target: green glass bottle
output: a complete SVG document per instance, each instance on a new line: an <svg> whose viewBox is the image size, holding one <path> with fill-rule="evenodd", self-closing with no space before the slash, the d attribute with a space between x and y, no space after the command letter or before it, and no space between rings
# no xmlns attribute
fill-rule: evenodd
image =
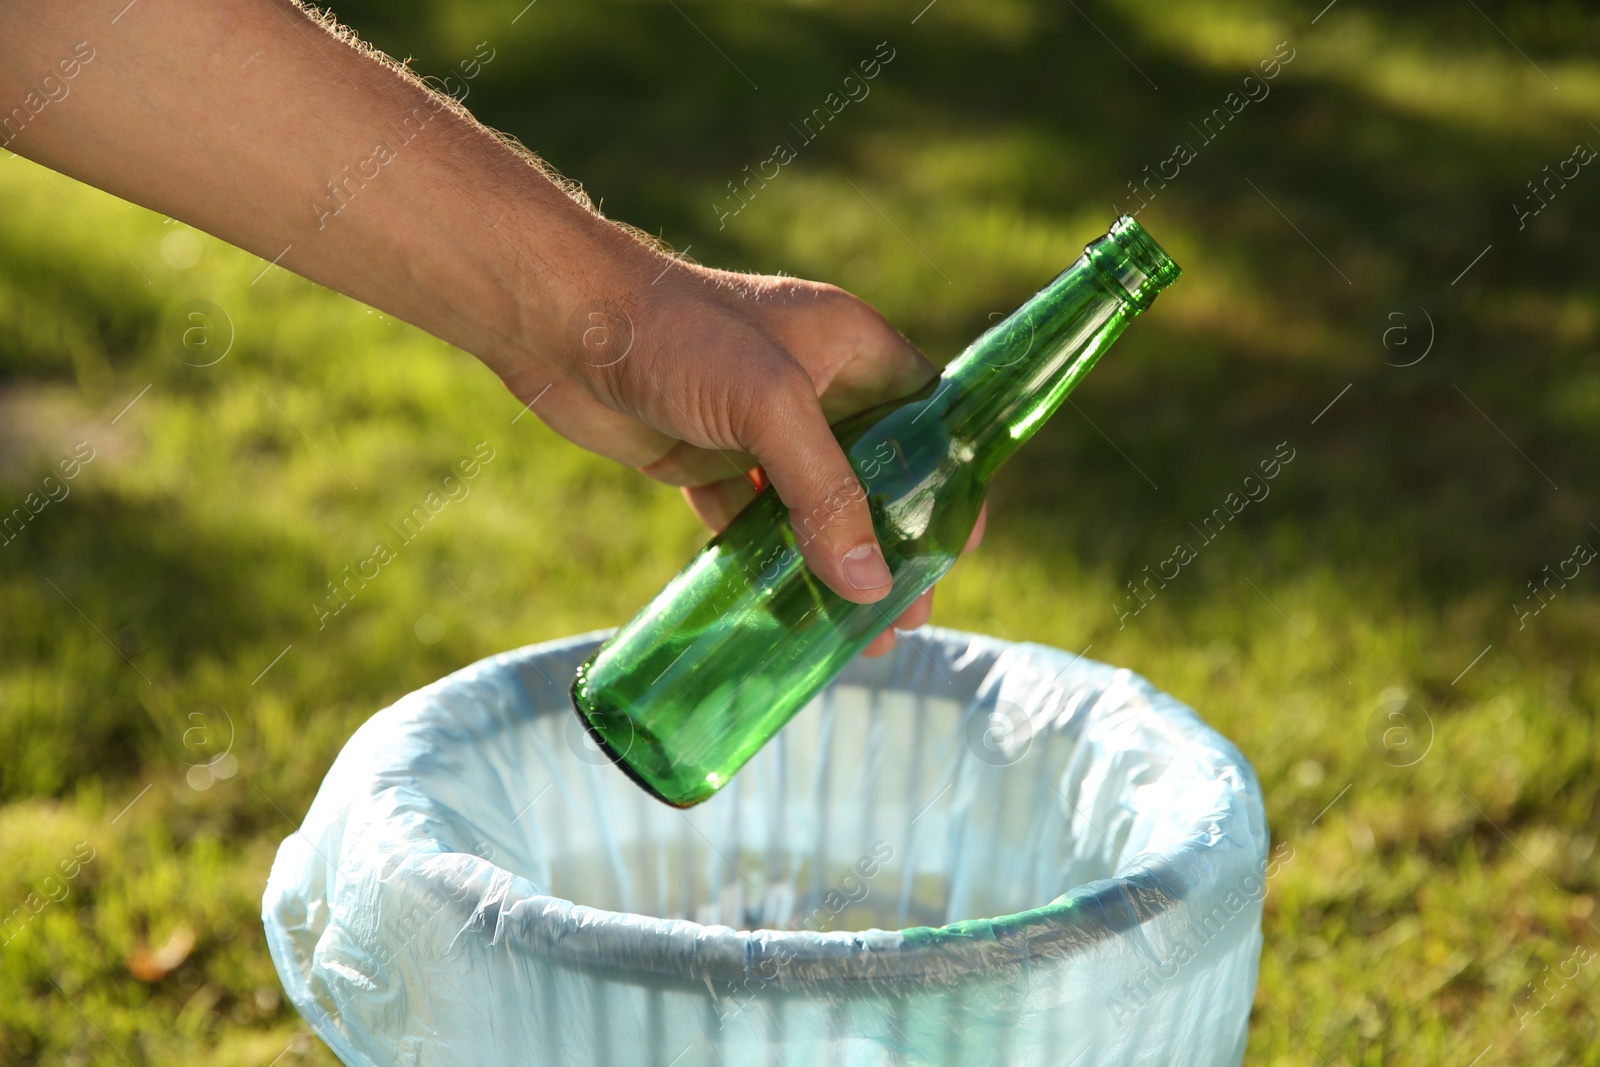
<svg viewBox="0 0 1600 1067"><path fill-rule="evenodd" d="M824 586L804 564L796 543L830 516L792 516L768 486L649 603L577 670L571 689L574 705L596 743L645 790L671 805L688 808L710 797L856 655L950 568L970 535L992 474L1056 409L1132 319L1178 276L1179 268L1132 217L1123 216L1075 262L1001 323L987 331L920 392L841 420L833 429L860 479L894 584L888 596L868 606L851 603Z"/></svg>

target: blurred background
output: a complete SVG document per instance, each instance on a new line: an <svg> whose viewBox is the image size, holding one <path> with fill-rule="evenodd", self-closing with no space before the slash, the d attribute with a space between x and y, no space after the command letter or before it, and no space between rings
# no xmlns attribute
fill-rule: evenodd
<svg viewBox="0 0 1600 1067"><path fill-rule="evenodd" d="M1577 162L1600 144L1600 16L1591 4L1460 0L1294 2L733 0L336 0L337 17L420 73L445 76L479 59L465 104L582 184L603 208L708 264L836 281L872 302L940 364L1064 266L1122 210L1132 210L1187 271L998 479L986 543L941 583L934 623L1045 643L1133 669L1191 705L1239 746L1260 774L1281 866L1270 883L1250 1064L1600 1063L1596 916L1600 550L1600 266L1589 252L1600 216L1600 167ZM457 350L186 227L8 155L0 172L0 513L27 506L0 546L0 1063L335 1063L282 999L259 929L259 898L271 860L353 728L398 696L496 650L623 622L706 537L675 492L571 447L521 410L485 368ZM318 620L333 581L483 440L494 450L481 475L336 616ZM884 41L893 58L809 143L795 130ZM1266 495L1206 539L1197 531L1263 461L1288 455ZM741 207L728 190L785 141L796 157ZM1182 540L1200 551L1164 588L1143 583ZM210 332L185 339L198 308Z"/></svg>

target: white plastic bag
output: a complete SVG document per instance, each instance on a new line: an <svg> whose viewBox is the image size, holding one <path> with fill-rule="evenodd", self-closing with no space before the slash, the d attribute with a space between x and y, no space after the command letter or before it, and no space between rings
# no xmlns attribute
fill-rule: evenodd
<svg viewBox="0 0 1600 1067"><path fill-rule="evenodd" d="M588 634L488 658L402 699L361 726L331 768L301 828L281 845L266 890L263 915L273 960L300 1014L349 1066L588 1067L975 1065L1235 1065L1241 1062L1259 960L1267 833L1258 783L1239 752L1185 707L1134 675L1050 648L929 627L904 636L884 659L858 659L713 799L684 813L649 798L589 742L569 703L568 682L604 633Z"/></svg>

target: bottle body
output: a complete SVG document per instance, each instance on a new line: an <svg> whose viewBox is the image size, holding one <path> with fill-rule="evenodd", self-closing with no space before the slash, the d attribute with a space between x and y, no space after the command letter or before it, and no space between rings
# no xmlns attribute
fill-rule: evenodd
<svg viewBox="0 0 1600 1067"><path fill-rule="evenodd" d="M597 741L649 791L677 806L689 806L711 795L854 656L948 570L970 534L981 506L983 489L933 435L917 434L905 453L895 449L911 416L897 403L864 426L858 415L841 442L863 483L859 489L841 488L839 497L864 492L893 582L890 594L874 604L855 604L826 589L800 557L798 538L807 535L806 519L794 522L770 485L691 560L657 597L581 667L574 684L574 699ZM827 521L827 514L808 518L814 525Z"/></svg>
<svg viewBox="0 0 1600 1067"><path fill-rule="evenodd" d="M981 336L936 379L917 393L842 420L833 429L860 482L840 487L817 515L792 515L768 486L647 605L581 666L571 687L575 708L597 743L648 792L675 806L689 807L709 797L856 655L951 567L972 531L991 475L1061 402L1128 322L1177 274L1177 266L1126 216L1081 258L999 325ZM894 582L890 594L874 604L853 604L829 590L805 566L798 545L832 519L829 510L864 496Z"/></svg>

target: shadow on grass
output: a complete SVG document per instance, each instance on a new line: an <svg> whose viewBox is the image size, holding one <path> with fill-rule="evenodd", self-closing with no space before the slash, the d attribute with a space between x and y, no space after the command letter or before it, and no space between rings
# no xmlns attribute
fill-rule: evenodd
<svg viewBox="0 0 1600 1067"><path fill-rule="evenodd" d="M1175 584L1166 603L1181 617L1210 597L1248 591L1240 580L1318 568L1443 612L1458 601L1512 596L1600 519L1586 476L1600 443L1594 347L1599 269L1571 236L1595 230L1596 198L1570 194L1520 232L1509 203L1562 145L1531 129L1498 136L1381 104L1376 98L1300 72L1282 74L1147 210L1152 230L1183 233L1200 251L1190 277L1227 276L1259 314L1223 303L1175 318L1158 305L1000 478L990 550L1051 562L1066 554L1122 583L1169 551L1283 441L1300 457L1206 559L1207 580ZM971 176L949 196L1046 220L1079 218L1084 204L1127 199L1125 187L1239 85L1244 72L1205 68L1150 42L1137 22L1094 7L1095 28L1071 8L1031 12L1025 33L974 31L972 21L866 9L849 17L805 8L603 5L533 7L496 45L468 103L491 125L517 135L587 186L608 211L722 266L770 269L786 255L736 226L718 230L712 199L885 39L897 50L871 98L808 146L796 166L813 175L872 173L879 184L934 189L914 238L939 227L939 178L920 173L892 147L914 142L969 151L993 133L1027 142L1026 165L989 180L982 156L966 161ZM86 496L68 521L3 560L14 576L50 576L92 618L119 618L122 629L106 636L137 665L146 655L179 672L306 628L306 595L319 595L326 576L313 555L237 533L186 529L170 510ZM6 749L0 793L50 792L75 776L148 757L157 718L142 682L90 634L64 654L88 675L117 667L116 697L84 692L36 702L71 709L75 745ZM907 306L897 322L940 360L983 329L996 300L1016 304L1030 288L990 280L1006 271L1007 249L995 247L992 262L950 265L952 292L931 280L925 310ZM340 17L428 74L454 64L441 4L338 4ZM22 661L62 658L59 633L86 628L74 610L40 582L38 625L18 631L7 655ZM383 661L349 668L338 684L369 700L395 683ZM1451 14L1440 51L1486 47L1470 17ZM1403 355L1382 344L1397 311L1420 333ZM874 254L921 265L913 248L888 231ZM20 342L3 363L8 376L41 373ZM1390 24L1410 33L1444 15L1432 4ZM1420 348L1422 308L1437 330L1428 358L1400 368ZM100 330L116 348L140 331L119 319ZM1451 282L1489 244L1494 252Z"/></svg>
<svg viewBox="0 0 1600 1067"><path fill-rule="evenodd" d="M995 530L1008 553L1070 553L1116 573L1139 566L1219 503L1256 461L1287 439L1305 456L1243 532L1255 540L1269 523L1294 526L1296 547L1278 551L1277 566L1319 564L1360 582L1364 573L1440 604L1472 591L1508 594L1581 535L1596 511L1585 459L1600 447L1593 352L1599 268L1578 239L1600 220L1595 196L1566 195L1522 232L1510 204L1569 141L1551 139L1540 124L1500 135L1395 107L1292 65L1211 145L1191 130L1247 73L1201 66L1152 41L1138 22L1101 5L1029 10L1024 33L974 31L975 8L932 12L911 26L908 12L871 7L849 16L800 8L613 4L571 11L528 9L469 101L486 121L521 137L604 200L607 213L661 233L719 266L770 267L783 250L743 244L737 225L719 231L709 200L818 103L855 61L885 39L898 51L865 101L807 148L795 166L817 173L872 171L888 185L922 181L881 150L885 136L936 145L1003 130L1038 146L1032 168L1002 188L975 180L978 193L1041 218L1073 218L1085 203L1134 203L1125 186L1184 138L1201 151L1143 217L1191 235L1204 252L1192 275L1221 267L1239 280L1266 320L1249 330L1227 329L1230 307L1213 308L1211 325L1181 327L1157 311L1137 326L1075 399L1106 437L1068 407L1003 475L998 503L1025 516L1026 537ZM1592 59L1595 19L1575 6L1417 4L1402 13L1348 2L1337 16L1377 18L1392 34L1426 44L1442 69L1460 57L1505 53L1500 27L1548 64ZM431 4L387 5L341 3L340 16L425 71L449 69ZM957 295L966 316L958 332L928 332L914 310L899 323L941 359L986 326L987 303ZM1277 6L1294 49L1318 47L1308 12ZM957 291L983 290L982 265L947 264ZM1400 322L1411 330L1409 350L1384 348L1384 331ZM1424 310L1436 334L1428 359L1398 368L1424 347ZM1492 243L1494 250L1452 286L1472 258ZM916 255L890 237L884 255ZM930 283L929 302L951 299ZM1571 138L1600 136L1575 124Z"/></svg>

